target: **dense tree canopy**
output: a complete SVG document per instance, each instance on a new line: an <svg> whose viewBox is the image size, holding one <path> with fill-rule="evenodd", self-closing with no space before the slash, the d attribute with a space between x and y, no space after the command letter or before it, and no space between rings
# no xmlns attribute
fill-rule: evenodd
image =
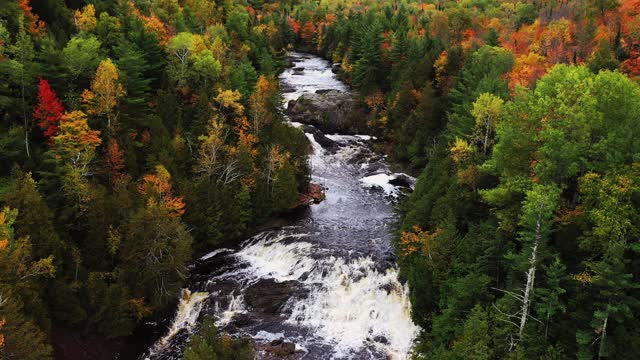
<svg viewBox="0 0 640 360"><path fill-rule="evenodd" d="M410 286L414 320L423 328L414 353L432 359L633 358L640 347L640 333L635 323L640 315L638 266L640 146L634 135L640 131L640 101L636 70L640 12L637 1L584 1L556 2L506 1L473 2L435 1L334 1L302 1L287 20L299 46L318 52L340 64L340 75L359 92L373 133L386 140L389 156L420 175L415 191L400 204L401 220L396 247L402 274Z"/></svg>
<svg viewBox="0 0 640 360"><path fill-rule="evenodd" d="M193 255L244 237L254 226L298 205L299 193L308 190L307 143L302 132L285 124L280 111L281 100L275 75L284 67L284 48L292 40L287 33L289 27L278 7L253 8L245 1L51 1L10 0L0 5L0 200L0 267L0 358L45 359L52 357L51 334L73 331L77 336L119 338L130 335L142 322L164 316L183 285Z"/></svg>
<svg viewBox="0 0 640 360"><path fill-rule="evenodd" d="M319 54L335 62L340 77L355 89L370 130L397 165L420 176L414 192L402 200L395 246L402 276L410 286L414 321L424 329L415 346L415 355L436 359L635 358L640 351L639 313L640 159L640 6L638 1L443 1L303 0L295 1L227 0L36 1L7 0L0 8L0 358L52 359L55 331L122 340L146 321L163 317L181 287L193 256L247 235L255 226L294 207L309 183L305 134L284 122L276 74L286 66L284 51L295 48ZM230 341L206 321L183 355L189 359L251 357L247 344Z"/></svg>

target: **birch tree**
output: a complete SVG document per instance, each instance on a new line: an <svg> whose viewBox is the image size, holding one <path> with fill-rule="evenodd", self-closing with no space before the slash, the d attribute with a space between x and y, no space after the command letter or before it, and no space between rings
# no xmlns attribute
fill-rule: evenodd
<svg viewBox="0 0 640 360"><path fill-rule="evenodd" d="M514 260L516 268L524 269L524 283L522 287L513 291L499 290L515 299L519 304L517 311L510 313L502 313L503 320L507 321L517 328L517 335L511 342L512 350L522 338L529 320L533 319L537 321L531 314L531 309L535 299L536 275L545 257L546 242L552 230L553 219L560 193L559 187L552 185L542 185L536 184L526 194L526 198L522 205L519 224L521 228L519 239L522 244L521 253L509 256Z"/></svg>
<svg viewBox="0 0 640 360"><path fill-rule="evenodd" d="M109 130L114 126L117 118L115 109L118 105L120 100L125 94L124 88L120 82L118 69L110 59L106 59L99 64L95 77L91 85L91 90L85 89L82 95L82 100L86 105L88 113L101 116L106 116Z"/></svg>
<svg viewBox="0 0 640 360"><path fill-rule="evenodd" d="M495 132L496 126L501 114L504 101L499 97L489 93L483 93L478 98L473 105L471 112L476 121L476 139L482 143L483 147L483 152L486 156L489 147L494 143L492 138Z"/></svg>

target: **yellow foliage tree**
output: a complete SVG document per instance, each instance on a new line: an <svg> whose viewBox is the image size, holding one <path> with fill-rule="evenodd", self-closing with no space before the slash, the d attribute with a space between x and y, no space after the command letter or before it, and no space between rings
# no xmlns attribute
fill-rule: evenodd
<svg viewBox="0 0 640 360"><path fill-rule="evenodd" d="M272 111L270 111L268 101L270 94L275 91L274 83L268 80L264 75L260 75L256 84L255 90L251 95L249 100L252 119L253 121L253 128L254 134L258 135L263 125L269 124L272 120Z"/></svg>
<svg viewBox="0 0 640 360"><path fill-rule="evenodd" d="M95 29L97 24L97 20L95 14L95 8L93 4L89 4L80 10L76 10L73 15L74 19L74 23L77 28L81 31L90 32Z"/></svg>
<svg viewBox="0 0 640 360"><path fill-rule="evenodd" d="M53 138L54 148L54 152L57 158L69 163L74 169L79 170L80 174L85 175L88 173L88 166L95 156L95 149L101 144L100 133L99 131L91 129L88 124L86 115L81 111L74 111L69 113L64 113L63 120L60 124L60 133Z"/></svg>
<svg viewBox="0 0 640 360"><path fill-rule="evenodd" d="M220 110L226 109L230 109L238 115L244 114L244 106L240 103L241 95L239 91L235 90L220 90L218 94L214 100L219 104Z"/></svg>
<svg viewBox="0 0 640 360"><path fill-rule="evenodd" d="M490 93L482 93L474 103L471 113L476 122L475 131L475 139L483 143L483 152L486 156L489 147L493 144L492 136L495 132L499 119L502 113L502 107L504 102L501 98Z"/></svg>
<svg viewBox="0 0 640 360"><path fill-rule="evenodd" d="M93 115L106 116L108 121L108 127L110 130L113 122L115 124L117 117L114 110L118 104L120 99L125 93L122 85L120 84L118 70L114 63L109 58L101 62L96 72L96 75L91 85L91 90L85 89L81 96L83 103L85 103L88 113Z"/></svg>
<svg viewBox="0 0 640 360"><path fill-rule="evenodd" d="M473 152L473 147L466 141L460 138L456 138L453 145L450 148L451 157L455 164L459 164L464 163L470 159Z"/></svg>
<svg viewBox="0 0 640 360"><path fill-rule="evenodd" d="M222 169L223 164L222 160L224 147L227 134L227 130L217 117L213 117L210 121L206 135L202 135L198 138L201 142L198 153L198 162L196 166L196 171L211 181L212 177Z"/></svg>

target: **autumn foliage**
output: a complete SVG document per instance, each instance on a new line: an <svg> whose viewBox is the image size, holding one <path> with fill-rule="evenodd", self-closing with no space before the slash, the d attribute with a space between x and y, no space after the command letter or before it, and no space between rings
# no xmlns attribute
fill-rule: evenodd
<svg viewBox="0 0 640 360"><path fill-rule="evenodd" d="M124 153L120 148L119 144L116 139L111 138L108 143L105 155L105 169L109 177L110 182L112 184L126 176L125 172Z"/></svg>
<svg viewBox="0 0 640 360"><path fill-rule="evenodd" d="M47 80L43 79L40 79L38 95L38 103L34 110L33 115L34 118L39 121L38 125L44 131L44 135L50 142L52 137L56 136L59 131L59 126L63 116L64 109L62 103L50 86Z"/></svg>
<svg viewBox="0 0 640 360"><path fill-rule="evenodd" d="M288 16L287 21L292 31L297 35L300 33L300 29L301 27L300 23L296 19L289 17Z"/></svg>
<svg viewBox="0 0 640 360"><path fill-rule="evenodd" d="M309 41L313 40L317 32L317 28L313 21L312 20L308 20L303 26L300 32L300 36L303 40L308 41Z"/></svg>
<svg viewBox="0 0 640 360"><path fill-rule="evenodd" d="M509 74L509 85L512 91L515 90L516 86L531 87L537 79L544 75L548 67L545 57L532 52L527 54L519 56L516 60L513 69Z"/></svg>
<svg viewBox="0 0 640 360"><path fill-rule="evenodd" d="M93 4L88 4L81 10L76 10L74 13L74 23L77 28L82 31L88 32L92 31L96 28L97 24L97 20L95 14L95 8Z"/></svg>
<svg viewBox="0 0 640 360"><path fill-rule="evenodd" d="M403 256L409 256L415 253L420 253L432 259L433 242L443 230L439 229L433 232L423 231L419 226L415 225L412 231L406 231L402 233L399 243L403 250Z"/></svg>
<svg viewBox="0 0 640 360"><path fill-rule="evenodd" d="M99 131L91 129L88 124L86 115L81 111L73 111L64 114L60 127L60 133L53 138L54 150L57 158L69 163L76 167L84 171L95 155L95 150L102 142Z"/></svg>
<svg viewBox="0 0 640 360"><path fill-rule="evenodd" d="M148 206L153 207L158 206L167 212L168 216L173 217L179 217L184 214L186 205L182 197L174 196L172 192L171 176L164 166L160 165L157 165L154 173L144 175L142 181L139 186L139 191L147 197L148 201Z"/></svg>
<svg viewBox="0 0 640 360"><path fill-rule="evenodd" d="M30 4L30 0L19 0L19 5L24 15L27 20L27 31L35 36L40 36L44 35L46 25L44 21L40 20L38 15L33 13Z"/></svg>
<svg viewBox="0 0 640 360"><path fill-rule="evenodd" d="M142 21L146 29L151 32L155 33L162 44L164 45L168 44L171 39L171 34L167 26L158 18L153 11L148 15L143 14L135 5L133 1L129 1L129 7L133 15Z"/></svg>
<svg viewBox="0 0 640 360"><path fill-rule="evenodd" d="M116 116L113 109L118 105L120 98L124 96L125 92L123 87L119 80L119 75L118 70L110 58L101 62L96 72L95 78L91 84L91 90L85 89L81 95L83 103L85 103L88 113L93 115L106 116L108 123L109 129L115 121Z"/></svg>

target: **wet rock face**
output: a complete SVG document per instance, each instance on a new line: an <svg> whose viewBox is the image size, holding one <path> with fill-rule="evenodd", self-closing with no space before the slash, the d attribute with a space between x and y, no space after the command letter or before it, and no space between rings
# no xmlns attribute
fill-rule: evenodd
<svg viewBox="0 0 640 360"><path fill-rule="evenodd" d="M416 179L409 176L405 174L396 174L393 178L388 181L392 185L398 186L411 189L415 186L416 180Z"/></svg>
<svg viewBox="0 0 640 360"><path fill-rule="evenodd" d="M239 314L235 314L231 320L230 324L238 328L243 328L254 324L258 321L253 316L247 313L237 313Z"/></svg>
<svg viewBox="0 0 640 360"><path fill-rule="evenodd" d="M334 141L330 139L321 131L313 125L304 125L303 129L305 133L308 133L313 135L315 141L319 144L326 150L332 153L332 154L339 150L340 148L339 144Z"/></svg>
<svg viewBox="0 0 640 360"><path fill-rule="evenodd" d="M335 90L330 90L313 93L304 94L297 99L289 102L287 112L292 121L315 126L325 133L333 133L350 134L365 133L367 129L365 117L363 111L357 104L352 94Z"/></svg>
<svg viewBox="0 0 640 360"><path fill-rule="evenodd" d="M256 349L259 355L258 358L266 360L276 359L280 360L287 359L300 359L303 357L304 353L296 350L295 344L281 339L278 340L274 340L270 343L266 344L256 344Z"/></svg>
<svg viewBox="0 0 640 360"><path fill-rule="evenodd" d="M290 297L294 296L298 297L302 297L306 296L308 290L303 289L300 283L293 280L282 282L277 282L272 279L262 279L245 290L245 300L248 306L255 312L269 314L277 314Z"/></svg>

